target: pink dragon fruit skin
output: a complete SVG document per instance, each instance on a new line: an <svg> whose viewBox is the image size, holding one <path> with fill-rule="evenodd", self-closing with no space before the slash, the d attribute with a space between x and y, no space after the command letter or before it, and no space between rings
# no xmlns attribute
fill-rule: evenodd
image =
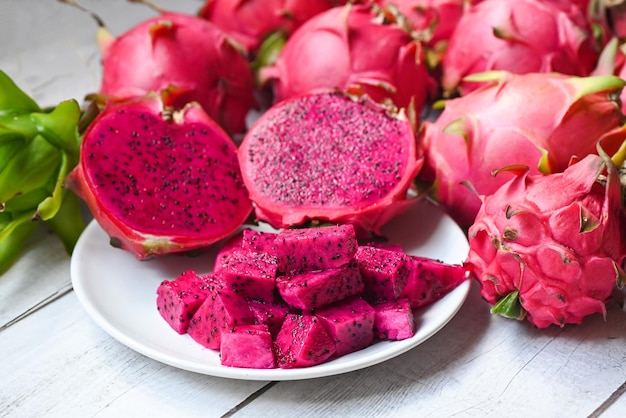
<svg viewBox="0 0 626 418"><path fill-rule="evenodd" d="M327 269L291 275L279 276L276 282L277 288L283 300L292 308L310 311L362 293L364 289L364 283L359 270L355 263L351 263L344 267Z"/></svg>
<svg viewBox="0 0 626 418"><path fill-rule="evenodd" d="M159 313L174 330L180 334L185 334L191 319L200 306L208 296L210 292L210 283L203 277L199 275L193 270L189 270L184 272L173 280L164 280L157 289L157 305Z"/></svg>
<svg viewBox="0 0 626 418"><path fill-rule="evenodd" d="M534 72L557 72L571 75L588 76L594 68L601 48L595 39L585 13L579 6L567 0L542 1L538 0L484 0L469 9L460 19L451 37L442 61L443 72L442 79L442 86L449 96L458 90L462 96L477 88L477 84L464 80L467 75L493 70L503 70L519 74Z"/></svg>
<svg viewBox="0 0 626 418"><path fill-rule="evenodd" d="M384 224L409 208L417 200L409 196L415 176L422 166L423 160L417 153L413 127L401 111L397 116L390 115L387 109L364 97L356 99L334 91L321 91L285 100L264 113L249 130L239 148L240 164L245 184L255 205L256 216L276 228L299 226L313 220L331 223L352 224L360 231L379 231Z"/></svg>
<svg viewBox="0 0 626 418"><path fill-rule="evenodd" d="M407 264L408 257L403 253L391 250L381 248L365 246L359 246L354 257L354 259L361 273L365 285L364 294L364 298L370 302L377 303L397 300L406 285L409 275Z"/></svg>
<svg viewBox="0 0 626 418"><path fill-rule="evenodd" d="M349 224L297 229L286 229L277 234L274 240L274 249L277 260L277 266L279 273L290 274L334 268L338 268L347 265L351 260L357 250L356 234L353 226Z"/></svg>
<svg viewBox="0 0 626 418"><path fill-rule="evenodd" d="M258 253L242 250L232 251L222 265L220 271L224 284L227 288L236 292L248 299L256 299L270 303L274 302L275 284L278 266L276 257L263 253Z"/></svg>
<svg viewBox="0 0 626 418"><path fill-rule="evenodd" d="M253 210L240 174L236 146L229 136L209 118L199 105L189 105L172 117L165 116L161 100L154 96L148 96L139 100L109 105L90 125L83 137L79 163L68 177L66 186L75 191L87 204L94 217L111 238L111 244L133 253L140 259L209 246L235 232Z"/></svg>
<svg viewBox="0 0 626 418"><path fill-rule="evenodd" d="M463 265L457 264L450 264L426 257L412 256L408 256L407 267L409 273L406 284L399 297L407 299L413 309L416 309L430 304L440 299L463 282L468 279L467 269Z"/></svg>
<svg viewBox="0 0 626 418"><path fill-rule="evenodd" d="M335 354L337 357L360 350L372 344L374 337L374 330L375 312L373 307L363 299L359 297L354 297L320 309L315 311L315 315L325 328L331 337L335 342L336 347Z"/></svg>
<svg viewBox="0 0 626 418"><path fill-rule="evenodd" d="M221 335L224 331L236 326L243 325L255 325L255 317L244 297L236 292L226 289L219 289L212 292L198 309L192 318L187 330L187 332L192 339L207 348L219 351L221 342Z"/></svg>
<svg viewBox="0 0 626 418"><path fill-rule="evenodd" d="M461 97L446 101L444 110L434 122L424 122L420 138L420 153L425 154L425 164L419 175L421 181L432 186L431 196L449 211L453 218L465 229L471 225L480 206L479 195L489 195L513 176L506 173L496 176L492 174L505 167L520 165L528 166L532 173L551 173L563 171L573 158L595 153L597 141L604 133L620 126L622 118L618 103L611 98L611 93L617 93L624 85L624 80L614 76L572 77L561 74L535 73L519 75L503 72L495 72L481 75L485 84L480 89Z"/></svg>
<svg viewBox="0 0 626 418"><path fill-rule="evenodd" d="M124 99L141 96L149 92L162 92L168 106L179 108L192 101L198 102L212 118L230 134L242 133L245 127L245 116L257 105L254 97L255 81L247 59L236 44L214 25L202 18L178 13L167 12L142 22L116 38L101 37L102 63L102 77L100 95L116 99Z"/></svg>
<svg viewBox="0 0 626 418"><path fill-rule="evenodd" d="M293 32L297 28L310 18L337 5L346 3L346 1L326 0L311 0L305 1L283 0L258 0L254 1L230 0L207 0L199 11L199 16L205 18L223 30L231 36L252 54L256 52L264 40L273 33L281 33L288 38Z"/></svg>
<svg viewBox="0 0 626 418"><path fill-rule="evenodd" d="M426 65L423 47L404 30L395 24L381 23L381 19L377 19L371 8L365 5L349 5L330 9L315 16L298 28L287 41L274 65L262 68L260 72L261 83L271 83L274 91L274 101L277 102L322 88L333 88L349 91L363 92L378 102L389 100L399 107L406 107L413 103L416 109L421 109L433 91L435 85Z"/></svg>
<svg viewBox="0 0 626 418"><path fill-rule="evenodd" d="M278 367L287 369L313 366L324 362L330 358L336 351L335 344L333 340L329 335L316 316L309 314L293 314L289 313L286 317L274 343Z"/></svg>
<svg viewBox="0 0 626 418"><path fill-rule="evenodd" d="M384 340L402 340L410 338L414 336L416 331L416 324L414 315L409 300L405 298L401 298L395 301L391 301L373 305L375 311L374 334L376 338Z"/></svg>
<svg viewBox="0 0 626 418"><path fill-rule="evenodd" d="M272 337L267 327L263 325L241 325L226 330L221 334L220 355L221 364L230 367L262 369L269 369L276 368L276 361L273 349L273 342Z"/></svg>
<svg viewBox="0 0 626 418"><path fill-rule="evenodd" d="M469 230L470 249L466 262L471 272L481 285L481 295L490 303L495 305L492 311L520 319L526 318L539 329L552 325L580 324L586 316L596 313L606 314L605 303L617 283L623 283L624 246L620 239L620 224L619 215L621 208L620 186L616 168L608 157L589 155L561 173L546 175L531 175L527 172L512 179L490 196L485 196L475 223ZM598 178L606 169L608 173L604 186Z"/></svg>

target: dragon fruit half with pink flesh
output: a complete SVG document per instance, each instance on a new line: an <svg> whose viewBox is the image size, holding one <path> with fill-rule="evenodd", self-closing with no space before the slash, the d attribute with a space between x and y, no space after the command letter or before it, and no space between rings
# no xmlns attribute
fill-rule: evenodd
<svg viewBox="0 0 626 418"><path fill-rule="evenodd" d="M260 72L261 83L269 83L273 86L275 102L321 88L335 88L347 91L363 92L377 102L390 101L399 107L414 106L418 113L433 91L435 84L428 71L422 45L411 37L409 33L394 23L384 22L370 7L363 5L349 5L330 9L312 18L295 31L287 41L274 65L262 68Z"/></svg>
<svg viewBox="0 0 626 418"><path fill-rule="evenodd" d="M282 0L207 0L197 14L208 20L226 32L244 47L250 54L254 55L268 37L274 34L279 34L285 37L289 37L295 29L314 16L333 7L346 3L346 0L310 0L304 1Z"/></svg>
<svg viewBox="0 0 626 418"><path fill-rule="evenodd" d="M173 113L164 107L160 99L153 94L140 99L121 103L110 103L90 125L83 136L79 163L67 178L67 185L85 200L93 216L110 237L112 245L134 253L137 258L142 259L164 254L187 251L208 246L234 233L252 212L252 206L241 177L235 143L196 103Z"/></svg>
<svg viewBox="0 0 626 418"><path fill-rule="evenodd" d="M556 72L584 77L590 74L594 68L602 47L594 37L585 11L581 10L580 6L568 0L543 1L539 0L484 0L473 6L461 17L451 37L442 61L443 72L442 79L442 86L447 95L454 95L457 91L463 95L477 88L476 84L463 78L469 75L492 70L503 70L519 74L534 72Z"/></svg>
<svg viewBox="0 0 626 418"><path fill-rule="evenodd" d="M580 324L586 316L597 313L606 314L605 303L617 284L623 284L625 274L623 270L625 251L620 236L620 224L621 198L619 177L614 163L602 152L603 157L590 154L561 173L546 175L523 173L512 179L491 195L483 197L483 203L474 224L469 230L470 251L466 261L469 269L481 284L481 295L494 306L491 311L507 316L520 319L526 318L537 327L544 328L551 325Z"/></svg>
<svg viewBox="0 0 626 418"><path fill-rule="evenodd" d="M149 92L157 92L162 94L168 106L179 108L192 101L198 102L211 117L230 134L241 133L245 127L245 118L249 111L257 105L254 95L255 83L247 58L238 45L216 26L199 17L171 12L164 12L158 16L145 20L116 38L109 34L99 36L102 55L102 77L100 94L107 98L122 99L141 96Z"/></svg>
<svg viewBox="0 0 626 418"><path fill-rule="evenodd" d="M354 98L339 92L324 90L288 99L275 105L262 115L249 130L239 148L239 158L244 182L254 204L257 218L268 223L277 229L305 224L314 221L354 225L358 231L376 231L397 215L407 210L417 199L410 195L414 187L413 182L424 161L417 154L413 126L402 111L393 113L387 108L373 102L365 96Z"/></svg>
<svg viewBox="0 0 626 418"><path fill-rule="evenodd" d="M473 76L475 80L481 80L484 84L481 88L461 97L446 101L444 110L434 122L425 121L419 140L421 151L425 156L425 164L419 175L420 182L429 186L432 197L444 206L458 223L465 228L471 225L480 206L479 195L489 195L510 178L511 174L492 175L497 171L509 166L523 165L529 167L532 173L551 173L563 171L573 158L580 158L596 152L596 144L603 134L620 126L623 116L615 98L626 82L614 76L576 77L553 73L532 73L520 75L504 72L491 72ZM607 144L607 152L616 146Z"/></svg>

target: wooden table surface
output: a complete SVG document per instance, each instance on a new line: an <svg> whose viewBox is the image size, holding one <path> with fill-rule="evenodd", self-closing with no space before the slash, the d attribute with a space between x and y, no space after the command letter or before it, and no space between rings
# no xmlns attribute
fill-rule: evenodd
<svg viewBox="0 0 626 418"><path fill-rule="evenodd" d="M609 303L606 321L599 315L588 318L583 325L537 330L527 324L491 315L474 282L460 311L443 329L421 345L393 359L368 368L336 376L281 382L235 380L188 372L158 362L133 351L107 334L88 316L71 288L70 259L54 236L42 226L30 242L18 263L0 278L0 416L5 417L353 417L626 417L626 318L620 293ZM99 54L95 40L96 25L86 14L52 0L0 0L0 67L42 105L52 105L69 98L82 99L86 93L95 91L100 83ZM80 2L98 13L115 35L143 19L155 14L149 8L121 0ZM165 9L193 12L201 5L199 0L158 1Z"/></svg>

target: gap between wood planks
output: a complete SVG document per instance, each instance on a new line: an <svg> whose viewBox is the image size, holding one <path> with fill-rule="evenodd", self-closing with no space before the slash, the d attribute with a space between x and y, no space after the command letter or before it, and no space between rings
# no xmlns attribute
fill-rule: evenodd
<svg viewBox="0 0 626 418"><path fill-rule="evenodd" d="M65 285L52 294L43 299L34 305L30 308L1 326L0 327L0 332L4 331L13 325L37 311L51 303L55 301L69 293L73 290L72 283L68 281Z"/></svg>
<svg viewBox="0 0 626 418"><path fill-rule="evenodd" d="M610 406L616 402L616 400L626 393L626 381L621 386L612 393L607 400L602 403L599 407L588 416L588 418L599 418L602 414L608 410Z"/></svg>
<svg viewBox="0 0 626 418"><path fill-rule="evenodd" d="M253 393L226 413L219 418L228 418L234 416L235 413L242 409L253 401L258 398L278 383L278 381L272 381L260 389Z"/></svg>

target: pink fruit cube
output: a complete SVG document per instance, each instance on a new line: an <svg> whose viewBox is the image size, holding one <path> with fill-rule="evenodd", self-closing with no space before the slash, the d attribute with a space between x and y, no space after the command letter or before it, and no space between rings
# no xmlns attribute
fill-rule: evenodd
<svg viewBox="0 0 626 418"><path fill-rule="evenodd" d="M246 299L241 295L233 291L226 289L214 290L196 312L192 319L188 328L188 334L196 341L202 345L210 349L219 350L221 341L221 335L224 330L241 325L254 325L255 319Z"/></svg>
<svg viewBox="0 0 626 418"><path fill-rule="evenodd" d="M306 272L294 275L279 276L276 282L277 288L281 296L288 305L294 308L309 311L360 294L364 289L364 284L359 269L353 262L344 267L328 269L312 272Z"/></svg>
<svg viewBox="0 0 626 418"><path fill-rule="evenodd" d="M445 263L440 261L424 257L411 256L407 263L407 268L409 272L407 283L400 296L408 299L413 309L428 305L440 299L453 289L468 278L467 271L462 265Z"/></svg>
<svg viewBox="0 0 626 418"><path fill-rule="evenodd" d="M242 249L245 250L272 255L275 255L274 240L277 234L274 233L258 231L250 229L245 229L243 232Z"/></svg>
<svg viewBox="0 0 626 418"><path fill-rule="evenodd" d="M407 283L409 272L407 268L407 255L401 252L370 246L359 246L354 257L363 278L365 285L364 297L369 301L373 303L377 303L396 300L400 295Z"/></svg>
<svg viewBox="0 0 626 418"><path fill-rule="evenodd" d="M376 337L385 340L401 340L413 337L415 333L416 324L414 315L408 299L403 298L396 301L385 302L373 306L375 310L374 332Z"/></svg>
<svg viewBox="0 0 626 418"><path fill-rule="evenodd" d="M220 356L220 360L222 365L233 367L244 368L267 369L276 368L276 363L273 348L273 340L268 328L264 325L240 325L223 331L221 335Z"/></svg>
<svg viewBox="0 0 626 418"><path fill-rule="evenodd" d="M214 264L213 272L215 273L220 272L222 268L224 263L228 260L233 251L237 251L242 248L243 234L239 232L227 240L218 251Z"/></svg>
<svg viewBox="0 0 626 418"><path fill-rule="evenodd" d="M335 345L333 340L315 316L308 314L288 314L275 340L275 350L277 357L277 363L279 368L297 368L313 366L322 363L332 356L335 352Z"/></svg>
<svg viewBox="0 0 626 418"><path fill-rule="evenodd" d="M277 267L276 258L267 254L241 250L235 250L230 253L228 258L222 265L220 272L226 287L241 294L248 299L253 300L261 300L270 303L274 301L275 291L275 282L277 271Z"/></svg>
<svg viewBox="0 0 626 418"><path fill-rule="evenodd" d="M374 338L374 334L373 330L375 318L375 311L372 306L360 297L355 297L318 310L315 314L334 341L336 346L335 356L341 356L362 349L372 344Z"/></svg>
<svg viewBox="0 0 626 418"><path fill-rule="evenodd" d="M276 303L269 303L260 301L250 300L248 303L258 324L262 324L267 326L272 336L276 336L279 331L288 312L288 306L285 304L280 302Z"/></svg>
<svg viewBox="0 0 626 418"><path fill-rule="evenodd" d="M207 297L210 291L210 280L197 274L195 271L189 270L183 273L173 280L166 280L161 283L157 289L157 308L160 314L165 320L177 333L182 334L186 333L191 319L197 310Z"/></svg>

